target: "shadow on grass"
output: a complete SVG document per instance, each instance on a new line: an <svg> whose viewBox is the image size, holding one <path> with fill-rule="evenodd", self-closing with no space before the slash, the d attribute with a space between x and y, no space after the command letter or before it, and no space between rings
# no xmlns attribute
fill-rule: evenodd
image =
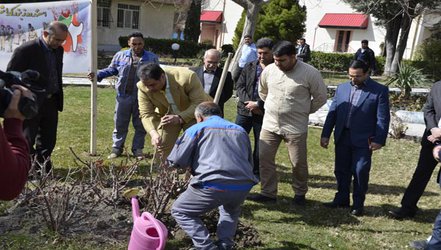
<svg viewBox="0 0 441 250"><path fill-rule="evenodd" d="M275 248L274 247L270 248L262 248L260 249L271 250L293 250L302 249L313 250L317 249L310 246L303 244L298 244L293 242L285 241L280 241L277 243L283 245L283 246Z"/></svg>
<svg viewBox="0 0 441 250"><path fill-rule="evenodd" d="M440 211L440 209L419 209L415 216L416 217L405 219L406 220L413 221L423 223L433 223L435 220ZM388 211L398 209L398 207L390 205L391 204L384 204L380 206L382 207L377 207L377 212L378 210L382 213L381 215L389 216L388 215ZM391 220L395 220L393 219L391 218Z"/></svg>
<svg viewBox="0 0 441 250"><path fill-rule="evenodd" d="M309 175L308 186L312 188L316 188L329 189L336 190L336 180L334 176L318 175ZM385 195L402 195L405 191L405 187L399 186L380 185L380 184L369 183L369 187L368 194ZM284 183L291 184L292 180L292 176L291 172L278 171L279 181ZM422 195L429 196L437 196L440 195L436 192L425 191ZM284 168L283 166L277 165L278 169Z"/></svg>
<svg viewBox="0 0 441 250"><path fill-rule="evenodd" d="M292 197L282 196L278 196L278 200L277 203L261 203L249 201L243 205L242 214L246 219L255 220L254 212L261 209L269 210L269 213L283 213L276 216L268 214L267 219L258 217L258 221L262 221L267 220L267 223L294 224L307 224L313 226L322 226L335 227L346 224L358 224L359 220L355 217L349 214L349 209L345 208L330 209L323 206L322 202L311 200L307 200L307 204L304 206L296 206L291 204Z"/></svg>

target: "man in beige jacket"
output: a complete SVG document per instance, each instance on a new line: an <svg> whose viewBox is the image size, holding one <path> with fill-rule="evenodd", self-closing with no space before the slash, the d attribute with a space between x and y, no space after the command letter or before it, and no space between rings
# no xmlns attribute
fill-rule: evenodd
<svg viewBox="0 0 441 250"><path fill-rule="evenodd" d="M205 93L199 80L196 74L186 68L174 67L161 68L158 64L151 63L142 66L138 72L138 76L140 80L137 84L139 108L141 120L144 127L151 137L152 145L158 148L158 152L162 153L162 157L167 157L171 151L182 129L184 130L196 123L194 113L196 106L204 101L210 101L213 99Z"/></svg>

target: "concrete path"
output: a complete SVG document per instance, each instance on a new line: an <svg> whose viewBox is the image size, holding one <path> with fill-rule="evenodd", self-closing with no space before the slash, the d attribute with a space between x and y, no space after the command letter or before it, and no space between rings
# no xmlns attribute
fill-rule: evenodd
<svg viewBox="0 0 441 250"><path fill-rule="evenodd" d="M423 112L413 112L400 110L396 112L397 117L399 117L402 121L402 122L406 124L407 128L405 135L411 138L421 138L424 131L425 127ZM323 126L330 106L332 101L328 100L326 104L323 106L315 113L310 115L309 118L310 124L318 126Z"/></svg>

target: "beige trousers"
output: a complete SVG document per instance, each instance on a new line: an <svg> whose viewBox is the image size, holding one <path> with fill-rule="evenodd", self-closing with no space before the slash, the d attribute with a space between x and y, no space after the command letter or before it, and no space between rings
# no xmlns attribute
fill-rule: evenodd
<svg viewBox="0 0 441 250"><path fill-rule="evenodd" d="M273 198L277 198L278 182L278 178L276 168L275 158L279 146L282 140L284 141L288 149L289 156L292 166L292 187L296 195L306 195L308 188L307 184L308 176L307 151L307 133L299 134L279 135L275 133L262 129L260 135L259 147L260 169L261 194Z"/></svg>
<svg viewBox="0 0 441 250"><path fill-rule="evenodd" d="M183 126L174 124L166 125L158 129L158 133L161 135L162 141L162 145L158 151L159 154L162 155L162 159L165 160L168 156L172 150L180 134L181 130L185 130L196 123L196 122L195 118L188 123L185 123Z"/></svg>

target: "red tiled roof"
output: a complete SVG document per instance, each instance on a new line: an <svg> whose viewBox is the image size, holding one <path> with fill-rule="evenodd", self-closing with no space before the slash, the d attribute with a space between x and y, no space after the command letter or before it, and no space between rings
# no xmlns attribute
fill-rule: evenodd
<svg viewBox="0 0 441 250"><path fill-rule="evenodd" d="M362 14L337 13L326 13L321 20L318 25L319 27L326 28L338 28L361 29L366 29L368 26L368 19L369 21L368 15Z"/></svg>
<svg viewBox="0 0 441 250"><path fill-rule="evenodd" d="M222 11L203 11L201 12L200 21L203 22L215 22L219 23L222 22Z"/></svg>

